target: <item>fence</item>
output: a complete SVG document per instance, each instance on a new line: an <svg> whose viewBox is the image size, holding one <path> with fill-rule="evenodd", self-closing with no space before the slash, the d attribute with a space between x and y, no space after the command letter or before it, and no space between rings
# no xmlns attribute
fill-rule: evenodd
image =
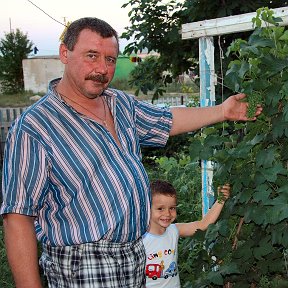
<svg viewBox="0 0 288 288"><path fill-rule="evenodd" d="M156 100L154 100L153 104L161 106L163 105L171 106L178 106L185 105L189 103L189 96L187 95L181 95L177 97L162 97ZM151 100L147 100L147 102L151 103Z"/></svg>
<svg viewBox="0 0 288 288"><path fill-rule="evenodd" d="M27 107L22 107L20 108L0 108L0 158L1 162L0 166L1 168L3 158L4 146L7 134L12 122L22 113L24 112Z"/></svg>

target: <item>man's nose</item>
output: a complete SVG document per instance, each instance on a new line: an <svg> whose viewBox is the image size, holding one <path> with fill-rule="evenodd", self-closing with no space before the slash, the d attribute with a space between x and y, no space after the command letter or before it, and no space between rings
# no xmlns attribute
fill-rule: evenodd
<svg viewBox="0 0 288 288"><path fill-rule="evenodd" d="M108 70L107 62L105 57L99 57L99 58L95 65L95 72L98 73L103 74L107 74Z"/></svg>

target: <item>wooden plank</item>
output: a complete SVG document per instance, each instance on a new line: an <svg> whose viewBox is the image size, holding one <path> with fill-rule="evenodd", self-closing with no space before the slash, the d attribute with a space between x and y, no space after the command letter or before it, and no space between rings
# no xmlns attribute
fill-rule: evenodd
<svg viewBox="0 0 288 288"><path fill-rule="evenodd" d="M1 127L6 128L10 128L10 127L12 123L12 121L7 122L5 121L6 122L1 122Z"/></svg>
<svg viewBox="0 0 288 288"><path fill-rule="evenodd" d="M1 155L2 153L2 142L4 142L5 136L6 134L4 126L3 128L2 126L4 115L3 115L4 113L3 112L5 111L1 110L0 111L0 141Z"/></svg>
<svg viewBox="0 0 288 288"><path fill-rule="evenodd" d="M256 16L256 12L252 12L250 13L242 14L225 17L213 19L184 24L182 26L182 39L193 39L202 37L215 36L227 34L247 31L254 30L252 18ZM288 7L282 7L280 8L270 9L275 12L274 16L282 18L283 22L279 23L280 26L284 26L288 25Z"/></svg>
<svg viewBox="0 0 288 288"><path fill-rule="evenodd" d="M23 107L19 108L1 108L0 111L0 141L3 149L4 143L5 143L8 131L13 121L28 108L26 107Z"/></svg>

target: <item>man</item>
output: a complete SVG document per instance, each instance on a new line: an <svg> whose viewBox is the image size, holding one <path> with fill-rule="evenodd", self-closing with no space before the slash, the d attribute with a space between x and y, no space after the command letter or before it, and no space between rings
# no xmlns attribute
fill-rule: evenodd
<svg viewBox="0 0 288 288"><path fill-rule="evenodd" d="M1 210L4 220L6 246L8 258L17 287L41 288L38 265L37 248L37 240L43 244L43 252L40 263L47 277L50 287L118 287L145 287L145 252L141 237L148 228L150 209L150 191L148 178L141 161L140 145L153 146L164 146L169 136L194 130L210 124L226 120L248 120L246 116L247 104L240 101L246 96L241 94L230 97L219 106L204 108L185 108L161 109L140 101L120 91L108 88L114 74L119 48L117 33L109 24L96 18L82 18L72 23L67 30L59 50L61 62L65 64L65 70L62 78L51 81L47 94L33 106L24 112L11 128L7 140L3 172L3 203ZM260 107L255 116L261 113Z"/></svg>

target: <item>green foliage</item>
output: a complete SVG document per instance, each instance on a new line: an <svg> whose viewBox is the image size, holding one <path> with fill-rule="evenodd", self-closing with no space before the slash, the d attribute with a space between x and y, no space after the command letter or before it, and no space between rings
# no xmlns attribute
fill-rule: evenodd
<svg viewBox="0 0 288 288"><path fill-rule="evenodd" d="M214 176L214 184L226 182L231 183L233 190L232 196L225 205L225 211L220 220L205 233L197 233L194 240L204 241L204 246L190 262L194 271L184 279L187 287L221 287L229 282L233 287L288 287L288 266L287 262L288 240L287 236L288 218L287 150L288 144L288 119L287 115L288 107L288 62L288 45L287 30L283 27L267 25L262 25L265 18L269 23L277 24L278 20L273 17L268 8L258 10L255 20L257 27L248 40L238 39L228 49L237 59L230 62L225 81L235 91L246 92L250 97L249 102L253 104L261 102L264 108L261 116L253 122L218 125L204 129L201 134L193 139L190 148L190 155L192 162L200 158L214 161L216 165ZM253 99L256 93L260 100ZM194 263L200 264L200 268L195 267Z"/></svg>
<svg viewBox="0 0 288 288"><path fill-rule="evenodd" d="M119 78L121 79L117 78L119 79L113 79L110 84L110 87L116 89L120 90L127 91L131 90L131 88L127 79L125 78L123 79Z"/></svg>
<svg viewBox="0 0 288 288"><path fill-rule="evenodd" d="M174 159L175 162L181 161L179 160L186 155L188 155L189 151L190 139L192 139L192 136L188 134L183 134L175 136L169 138L165 147L158 147L160 148L152 147L144 147L141 149L143 154L143 162L144 166L148 169L148 173L152 172L151 177L155 178L157 174L157 169L155 169L155 161L164 155L168 158ZM162 172L159 172L163 174L163 169L158 169ZM157 162L156 165L157 167Z"/></svg>
<svg viewBox="0 0 288 288"><path fill-rule="evenodd" d="M185 72L192 66L197 76L198 66L195 66L195 59L198 59L198 39L181 40L181 25L197 21L239 14L256 11L257 8L267 6L271 8L287 6L287 1L280 0L276 1L264 0L244 0L240 1L230 0L225 1L219 0L216 1L208 0L201 1L195 0L178 1L174 0L169 1L149 0L129 0L121 7L132 7L129 13L130 21L130 25L121 36L122 38L133 41L125 47L124 54L130 54L145 50L158 52L160 56L157 60L158 64L156 72L153 65L145 67L145 74L136 74L136 82L139 77L145 78L157 72L157 76L149 85L147 80L145 84L145 89L150 91L159 89L160 96L161 87L165 87L166 81L170 81L164 72L168 71L173 79ZM225 52L236 35L225 35L218 40L221 45L221 49ZM215 66L216 74L220 74L219 56L215 58ZM219 55L219 47L215 45L215 55ZM241 33L242 38L248 37L249 33ZM137 87L140 91L143 83L140 81Z"/></svg>
<svg viewBox="0 0 288 288"><path fill-rule="evenodd" d="M146 96L152 90L152 102L157 99L165 93L173 91L173 86L176 92L188 93L199 92L199 87L195 82L191 80L190 83L184 84L173 80L172 74L168 72L163 73L162 68L161 59L157 56L147 56L143 61L138 64L130 74L129 81L130 87L136 87L135 95L138 96L140 92L144 93Z"/></svg>
<svg viewBox="0 0 288 288"><path fill-rule="evenodd" d="M24 87L24 80L22 64L22 60L27 58L28 54L33 51L32 50L33 43L28 39L27 35L23 34L19 29L16 29L16 32L5 33L5 38L0 40L0 79L1 89L3 93L13 93L21 91Z"/></svg>
<svg viewBox="0 0 288 288"><path fill-rule="evenodd" d="M179 15L181 10L182 4L175 1L164 2L156 0L149 1L141 0L132 0L122 6L125 7L131 4L131 10L129 13L131 27L126 27L126 31L120 37L128 39L134 39L134 41L126 46L124 51L129 54L133 52L148 50L148 52L155 51L161 54L156 60L158 69L154 70L156 65L146 66L145 74L141 74L143 78L156 73L158 77L149 79L154 79L150 83L147 80L145 88L151 91L155 90L160 96L163 91L160 88L171 82L170 77L174 78L186 71L193 63L191 60L191 41L181 41L181 36L179 33L181 26ZM165 72L169 71L168 78ZM140 83L138 90L142 88Z"/></svg>
<svg viewBox="0 0 288 288"><path fill-rule="evenodd" d="M273 17L272 11L267 8L257 10L257 15L253 20L253 22L257 27L254 33L250 36L249 41L247 41L240 39L235 40L229 48L227 55L232 54L236 59L229 64L229 68L226 73L225 84L236 92L242 92L247 94L249 106L248 115L251 118L255 113L257 105L263 103L263 96L267 90L276 85L278 85L278 77L274 76L281 72L287 70L288 64L287 53L288 55L287 36L287 30L284 35L285 27L278 27L278 23L282 20ZM261 27L262 19L265 20L266 25L271 24L274 26L263 30Z"/></svg>
<svg viewBox="0 0 288 288"><path fill-rule="evenodd" d="M168 83L172 83L172 78L170 74L166 74L163 79L162 74L161 65L158 59L158 57L154 56L148 56L134 68L130 74L130 79L129 84L134 87L138 87L137 88L134 95L138 96L140 91L147 95L149 91L155 90L152 100L158 99L159 95L162 96L165 91L162 87L167 85ZM145 75L145 77L142 76Z"/></svg>

